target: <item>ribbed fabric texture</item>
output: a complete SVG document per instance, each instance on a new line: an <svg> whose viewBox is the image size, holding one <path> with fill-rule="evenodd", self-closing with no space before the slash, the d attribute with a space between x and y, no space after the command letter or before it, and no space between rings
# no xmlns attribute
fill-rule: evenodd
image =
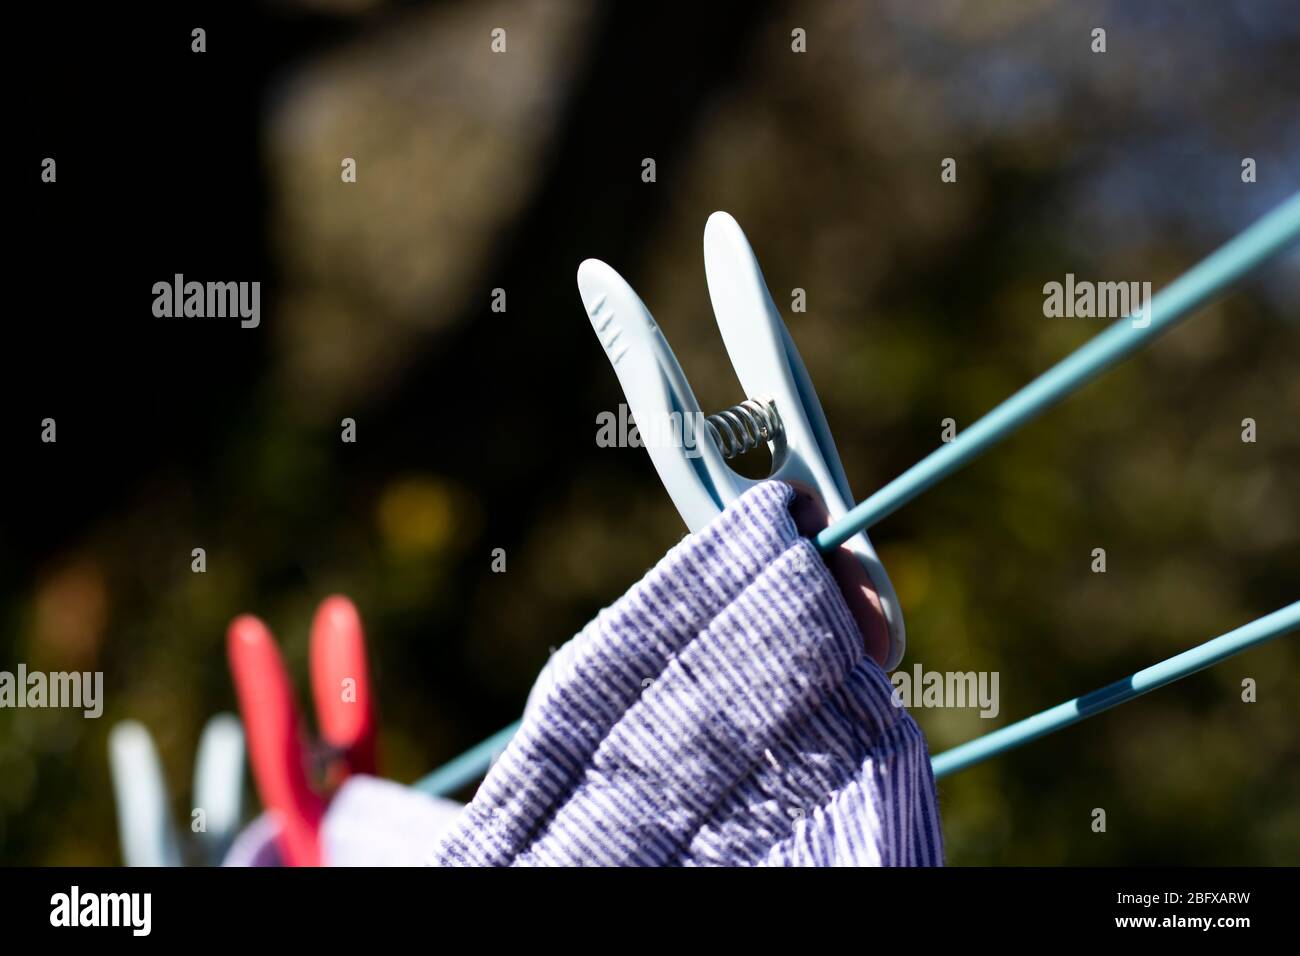
<svg viewBox="0 0 1300 956"><path fill-rule="evenodd" d="M889 679L864 652L862 640L834 580L813 545L799 535L787 510L792 490L778 481L752 488L708 527L684 540L618 602L602 612L547 665L520 729L429 861L436 865L937 865L944 861L935 790L924 736L906 711L893 705Z"/></svg>

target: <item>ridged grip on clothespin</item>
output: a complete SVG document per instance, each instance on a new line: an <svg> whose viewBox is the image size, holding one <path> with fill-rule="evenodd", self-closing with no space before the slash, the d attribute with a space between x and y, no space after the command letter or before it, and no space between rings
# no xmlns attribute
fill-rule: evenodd
<svg viewBox="0 0 1300 956"><path fill-rule="evenodd" d="M584 308L614 370L643 443L669 495L690 529L697 530L710 522L734 495L733 480L739 477L725 463L724 458L702 427L703 413L673 353L640 297L614 269L599 260L587 259L578 268L577 281Z"/></svg>

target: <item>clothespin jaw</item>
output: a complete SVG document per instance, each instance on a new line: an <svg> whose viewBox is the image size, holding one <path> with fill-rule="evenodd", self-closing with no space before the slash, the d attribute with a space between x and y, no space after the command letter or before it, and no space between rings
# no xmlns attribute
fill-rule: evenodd
<svg viewBox="0 0 1300 956"><path fill-rule="evenodd" d="M234 839L242 820L245 747L242 725L232 713L215 714L205 725L196 754L192 795L196 809L201 809L205 816L205 828L197 834L205 862L218 866Z"/></svg>
<svg viewBox="0 0 1300 956"><path fill-rule="evenodd" d="M128 720L116 724L109 733L109 765L114 788L123 858L128 866L182 866L184 859L182 843L173 819L161 764L151 735L140 722ZM229 714L219 714L210 719L204 728L197 751L192 796L195 808L204 813L204 827L198 832L199 858L210 865L219 863L233 839L241 818L244 753L243 734L238 719Z"/></svg>
<svg viewBox="0 0 1300 956"><path fill-rule="evenodd" d="M620 382L643 443L672 500L692 532L708 524L736 494L736 480L745 481L730 468L702 425L705 417L673 353L640 297L614 269L599 260L587 259L578 267L577 281L585 309Z"/></svg>
<svg viewBox="0 0 1300 956"><path fill-rule="evenodd" d="M375 738L376 732L375 713L361 621L354 605L345 597L333 596L322 602L313 620L310 653L311 679L320 737L342 763L342 775L374 774L376 770Z"/></svg>
<svg viewBox="0 0 1300 956"><path fill-rule="evenodd" d="M281 656L268 629L259 619L245 614L232 622L228 631L228 657L247 734L250 761L262 804L279 824L278 844L286 864L293 866L320 866L319 832L326 801L310 785L305 731Z"/></svg>
<svg viewBox="0 0 1300 956"><path fill-rule="evenodd" d="M147 729L137 721L127 720L115 725L110 732L108 741L110 771L115 795L119 832L125 864L130 867L155 866L175 867L182 865L180 846L160 761L152 738Z"/></svg>
<svg viewBox="0 0 1300 956"><path fill-rule="evenodd" d="M732 216L716 211L705 226L704 255L710 296L723 339L742 387L751 401L715 416L704 416L677 360L643 302L615 270L595 259L580 264L577 280L583 304L621 384L630 410L665 487L692 532L704 526L755 482L738 474L726 464L718 428L727 430L731 453L766 441L773 454L773 477L793 484L829 522L845 514L854 501L816 391L769 292L754 252ZM864 532L842 545L853 561L840 549L827 556L863 629L868 651L887 670L901 662L905 646L903 618L892 585ZM863 608L868 601L879 613ZM872 625L883 617L884 628Z"/></svg>
<svg viewBox="0 0 1300 956"><path fill-rule="evenodd" d="M248 738L250 760L263 806L277 819L280 829L277 840L286 863L295 866L321 865L320 828L330 790L353 773L376 773L376 725L374 704L361 621L354 605L346 597L334 596L323 601L313 619L309 657L314 702L323 749L311 747L282 658L269 631L257 618L245 615L232 622L228 635L228 654ZM318 767L322 770L321 789L313 778Z"/></svg>

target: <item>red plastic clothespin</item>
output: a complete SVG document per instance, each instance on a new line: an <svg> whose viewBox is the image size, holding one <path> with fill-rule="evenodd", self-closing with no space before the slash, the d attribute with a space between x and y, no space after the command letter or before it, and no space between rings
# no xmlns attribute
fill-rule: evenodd
<svg viewBox="0 0 1300 956"><path fill-rule="evenodd" d="M318 834L331 788L353 773L376 773L375 716L361 621L353 603L343 596L332 596L321 603L313 621L310 645L311 683L324 755L323 773L317 771L319 753L314 755L281 655L269 630L256 616L242 615L231 623L228 633L228 655L245 729L253 775L263 804L280 824L278 844L285 862L293 866L319 866L322 860Z"/></svg>

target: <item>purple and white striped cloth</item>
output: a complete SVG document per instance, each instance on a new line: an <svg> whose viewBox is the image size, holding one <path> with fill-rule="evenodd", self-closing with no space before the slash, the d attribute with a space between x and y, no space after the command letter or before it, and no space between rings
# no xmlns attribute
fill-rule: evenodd
<svg viewBox="0 0 1300 956"><path fill-rule="evenodd" d="M907 712L893 704L890 680L871 659L833 578L810 541L800 536L788 511L791 488L768 481L751 489L712 523L676 546L635 586L554 656L539 680L520 730L429 860L438 865L942 865L943 849L934 782L923 734Z"/></svg>

